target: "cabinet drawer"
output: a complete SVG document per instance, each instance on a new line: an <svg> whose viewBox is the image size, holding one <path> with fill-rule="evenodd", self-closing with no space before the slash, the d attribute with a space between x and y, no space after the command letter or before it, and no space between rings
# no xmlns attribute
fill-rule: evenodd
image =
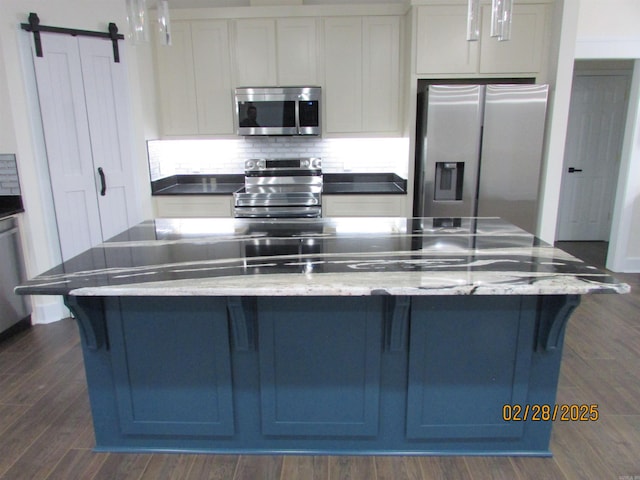
<svg viewBox="0 0 640 480"><path fill-rule="evenodd" d="M333 195L329 196L325 195L323 198L323 217L343 217L354 216L358 217L367 216L404 216L405 195Z"/></svg>
<svg viewBox="0 0 640 480"><path fill-rule="evenodd" d="M162 196L154 197L154 206L155 216L160 218L191 217L232 217L233 198L229 196L208 195L210 196Z"/></svg>

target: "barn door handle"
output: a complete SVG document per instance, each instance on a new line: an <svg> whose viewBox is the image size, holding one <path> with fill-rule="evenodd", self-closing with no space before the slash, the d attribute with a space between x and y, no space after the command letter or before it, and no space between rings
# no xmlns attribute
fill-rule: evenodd
<svg viewBox="0 0 640 480"><path fill-rule="evenodd" d="M100 195L105 197L107 188L106 184L106 180L104 172L101 166L97 169L100 177L101 186Z"/></svg>
<svg viewBox="0 0 640 480"><path fill-rule="evenodd" d="M581 169L577 169L573 167L569 167L568 172L571 173L576 173L584 171Z"/></svg>

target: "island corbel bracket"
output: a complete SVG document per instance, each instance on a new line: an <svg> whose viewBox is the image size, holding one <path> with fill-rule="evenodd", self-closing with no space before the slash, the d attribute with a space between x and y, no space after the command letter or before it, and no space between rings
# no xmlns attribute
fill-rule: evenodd
<svg viewBox="0 0 640 480"><path fill-rule="evenodd" d="M71 310L78 324L83 341L89 350L98 350L104 346L107 350L109 349L104 310L103 300L98 297L90 297L64 296L64 304Z"/></svg>
<svg viewBox="0 0 640 480"><path fill-rule="evenodd" d="M540 298L540 302L544 303L546 308L541 308L541 314L539 321L537 348L539 350L551 351L561 347L564 332L569 319L571 315L580 302L580 295L556 295L554 296L547 296Z"/></svg>

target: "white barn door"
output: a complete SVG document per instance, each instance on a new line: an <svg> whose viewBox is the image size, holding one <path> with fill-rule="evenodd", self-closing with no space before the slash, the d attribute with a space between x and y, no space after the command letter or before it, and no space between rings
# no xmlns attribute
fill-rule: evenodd
<svg viewBox="0 0 640 480"><path fill-rule="evenodd" d="M33 56L56 217L63 260L67 260L136 223L138 219L132 171L131 124L126 79L126 72L122 52L119 64L113 61L112 43L105 39L41 33L43 57Z"/></svg>
<svg viewBox="0 0 640 480"><path fill-rule="evenodd" d="M120 63L114 63L112 43L107 40L88 37L79 37L80 53L85 95L94 169L94 176L97 175L98 199L103 239L108 239L138 222L138 203L134 197L135 193L132 171L132 129L125 64L124 49L120 49ZM104 180L103 186L98 169L102 169Z"/></svg>

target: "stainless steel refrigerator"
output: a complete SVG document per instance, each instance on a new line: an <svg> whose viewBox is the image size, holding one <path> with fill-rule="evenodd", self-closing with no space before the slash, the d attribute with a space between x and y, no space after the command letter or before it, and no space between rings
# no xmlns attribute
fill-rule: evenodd
<svg viewBox="0 0 640 480"><path fill-rule="evenodd" d="M414 215L432 217L498 216L530 232L535 232L538 201L539 180L544 136L548 85L520 84L471 85L465 84L443 85L431 84L418 95Z"/></svg>

